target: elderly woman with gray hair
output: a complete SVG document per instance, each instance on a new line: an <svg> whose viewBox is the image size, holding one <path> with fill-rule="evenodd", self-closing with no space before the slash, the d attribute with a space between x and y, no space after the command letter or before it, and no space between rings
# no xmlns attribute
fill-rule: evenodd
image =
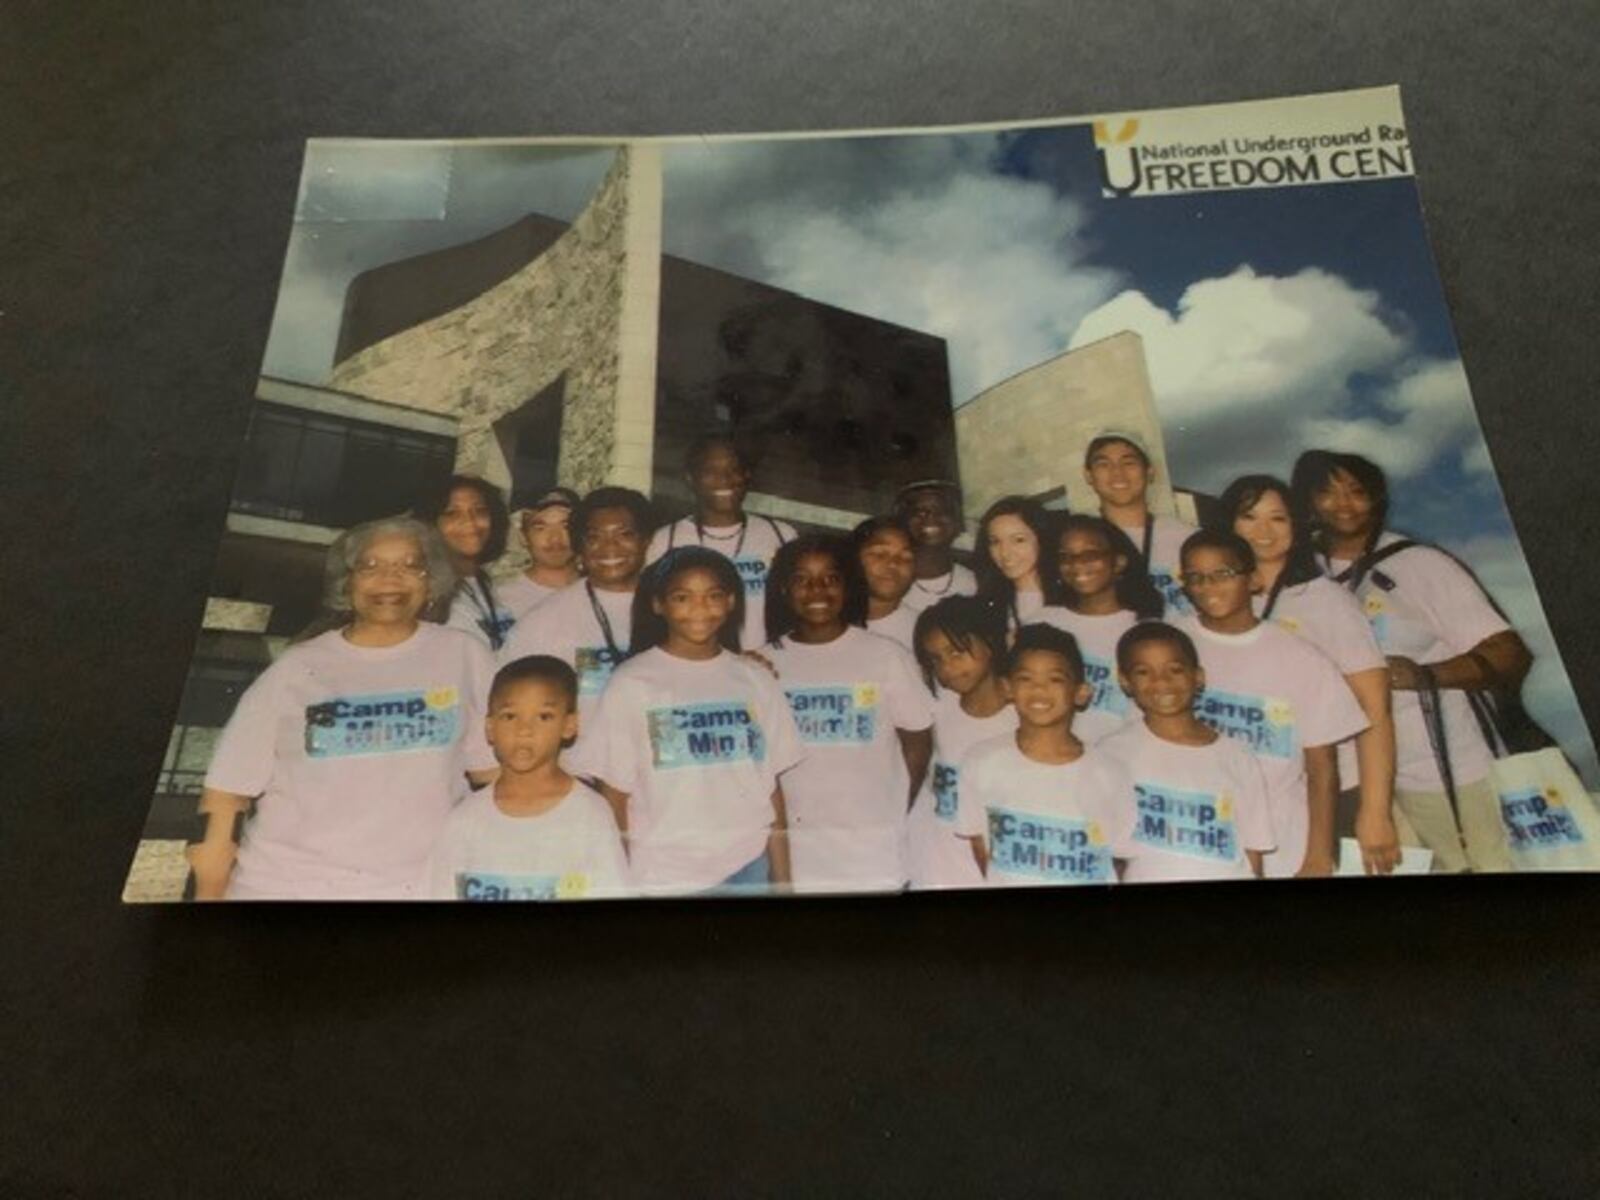
<svg viewBox="0 0 1600 1200"><path fill-rule="evenodd" d="M489 651L464 633L420 620L424 607L450 594L457 581L446 550L434 528L407 517L365 523L346 532L329 548L324 602L342 621L340 626L289 647L246 691L216 746L199 806L207 822L204 838L189 850L197 899L396 899L412 897L447 815L468 785L492 780L496 763L485 737L484 718L493 669Z"/></svg>

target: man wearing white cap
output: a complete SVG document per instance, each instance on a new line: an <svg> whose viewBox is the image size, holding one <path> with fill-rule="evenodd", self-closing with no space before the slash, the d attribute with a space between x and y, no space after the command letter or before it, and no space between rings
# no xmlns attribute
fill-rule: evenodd
<svg viewBox="0 0 1600 1200"><path fill-rule="evenodd" d="M1119 430L1106 430L1091 440L1085 455L1084 476L1099 498L1101 515L1123 530L1142 554L1151 579L1164 598L1168 616L1190 614L1193 610L1179 582L1182 543L1196 529L1172 516L1151 514L1147 502L1147 488L1155 470L1148 453L1135 435Z"/></svg>

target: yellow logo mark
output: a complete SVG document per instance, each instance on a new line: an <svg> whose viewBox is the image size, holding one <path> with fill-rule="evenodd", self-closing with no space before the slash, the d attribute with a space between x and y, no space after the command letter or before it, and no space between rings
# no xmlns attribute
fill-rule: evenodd
<svg viewBox="0 0 1600 1200"><path fill-rule="evenodd" d="M1265 705L1265 714L1267 719L1271 724L1280 726L1292 723L1294 714L1292 706L1289 702L1279 699L1268 699Z"/></svg>
<svg viewBox="0 0 1600 1200"><path fill-rule="evenodd" d="M589 882L587 875L582 873L569 873L560 877L557 883L556 892L557 899L572 899L581 898L587 895Z"/></svg>
<svg viewBox="0 0 1600 1200"><path fill-rule="evenodd" d="M1543 795L1548 805L1557 807L1564 806L1564 799L1559 789L1554 786L1549 786L1544 789Z"/></svg>
<svg viewBox="0 0 1600 1200"><path fill-rule="evenodd" d="M455 707L458 702L458 690L455 686L432 689L425 694L425 701L428 707L434 709L446 709Z"/></svg>
<svg viewBox="0 0 1600 1200"><path fill-rule="evenodd" d="M1106 121L1098 120L1093 123L1094 140L1097 146L1105 146L1130 141L1137 133L1140 122L1136 119L1126 119L1114 134L1110 131Z"/></svg>
<svg viewBox="0 0 1600 1200"><path fill-rule="evenodd" d="M1231 820L1233 815L1233 802L1229 794L1225 793L1219 797L1217 809L1217 814L1220 820Z"/></svg>
<svg viewBox="0 0 1600 1200"><path fill-rule="evenodd" d="M1363 605L1364 610L1368 616L1375 616L1385 611L1385 605L1382 597L1375 592L1367 596Z"/></svg>
<svg viewBox="0 0 1600 1200"><path fill-rule="evenodd" d="M853 695L853 702L857 708L870 708L875 707L878 701L878 685L871 683L859 683L854 686Z"/></svg>
<svg viewBox="0 0 1600 1200"><path fill-rule="evenodd" d="M1103 845L1106 841L1102 830L1100 826L1097 822L1090 822L1087 827L1087 835L1091 845Z"/></svg>
<svg viewBox="0 0 1600 1200"><path fill-rule="evenodd" d="M1301 631L1302 625L1297 619L1290 616L1281 616L1277 618L1277 623L1284 629L1289 632L1297 634Z"/></svg>

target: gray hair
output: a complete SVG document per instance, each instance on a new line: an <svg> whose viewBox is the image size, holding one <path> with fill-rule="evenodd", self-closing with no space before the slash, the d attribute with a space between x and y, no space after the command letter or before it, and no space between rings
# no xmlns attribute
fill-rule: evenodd
<svg viewBox="0 0 1600 1200"><path fill-rule="evenodd" d="M409 517L381 518L354 526L337 537L329 548L325 563L323 604L333 613L351 612L350 580L356 566L365 556L372 543L385 536L399 536L412 540L417 546L427 568L427 606L436 605L452 594L457 584L455 572L441 536L433 526Z"/></svg>

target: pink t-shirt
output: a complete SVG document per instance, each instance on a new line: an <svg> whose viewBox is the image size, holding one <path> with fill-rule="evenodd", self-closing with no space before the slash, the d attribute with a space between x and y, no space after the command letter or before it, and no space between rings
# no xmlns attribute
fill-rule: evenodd
<svg viewBox="0 0 1600 1200"><path fill-rule="evenodd" d="M879 619L869 619L866 627L869 632L881 637L886 637L914 654L913 637L918 612L908 608L903 603L887 616Z"/></svg>
<svg viewBox="0 0 1600 1200"><path fill-rule="evenodd" d="M1195 618L1181 618L1177 624L1193 638L1207 678L1194 706L1197 717L1241 742L1254 752L1265 778L1277 848L1265 861L1267 876L1292 876L1304 862L1309 826L1304 752L1307 747L1329 746L1354 736L1367 726L1366 717L1337 667L1305 640L1271 623L1260 623L1246 633L1233 635L1210 632Z"/></svg>
<svg viewBox="0 0 1600 1200"><path fill-rule="evenodd" d="M1097 749L1088 749L1071 764L1049 764L1032 761L1017 746L1015 733L978 743L961 761L957 827L961 836L985 838L989 856L987 881L990 886L1043 886L1117 882L1113 860L1134 855L1132 781L1122 765Z"/></svg>
<svg viewBox="0 0 1600 1200"><path fill-rule="evenodd" d="M703 662L677 658L658 646L627 661L615 671L589 723L565 763L569 772L594 776L628 796L628 832L633 883L643 892L703 891L720 883L764 853L774 817L771 799L777 779L800 759L801 745L781 689L766 669L725 651Z"/></svg>
<svg viewBox="0 0 1600 1200"><path fill-rule="evenodd" d="M1125 611L1104 615L1084 615L1060 606L1048 606L1032 619L1037 623L1046 623L1072 633L1084 659L1085 679L1092 689L1090 701L1074 718L1071 731L1086 744L1094 744L1140 715L1118 680L1116 649L1119 638L1138 620L1133 612Z"/></svg>
<svg viewBox="0 0 1600 1200"><path fill-rule="evenodd" d="M796 538L797 530L786 522L772 520L760 515L747 515L745 524L725 527L705 526L698 530L693 517L686 517L657 530L649 546L646 560L653 563L670 549L698 544L718 552L732 560L744 586L746 606L739 647L744 650L760 649L765 643L765 604L766 582L771 563L781 545Z"/></svg>
<svg viewBox="0 0 1600 1200"><path fill-rule="evenodd" d="M526 574L520 573L494 581L497 596L501 605L512 614L513 621L519 620L535 607L562 589L539 584L529 579Z"/></svg>
<svg viewBox="0 0 1600 1200"><path fill-rule="evenodd" d="M580 723L588 720L617 663L629 648L631 637L631 611L635 593L592 588L582 579L548 597L518 620L498 654L496 664L502 666L528 655L549 655L565 661L578 674ZM620 653L613 654L607 641L605 625L596 614L596 605L609 624L612 643Z"/></svg>
<svg viewBox="0 0 1600 1200"><path fill-rule="evenodd" d="M510 816L495 803L493 785L466 797L449 815L444 834L429 863L428 890L432 898L477 901L561 900L615 897L628 894L626 862L620 836L610 807L600 795L576 779L569 793L547 812L531 816Z"/></svg>
<svg viewBox="0 0 1600 1200"><path fill-rule="evenodd" d="M1208 746L1184 746L1157 737L1140 719L1102 741L1098 749L1123 764L1133 781L1134 826L1131 838L1137 851L1124 872L1124 883L1254 878L1245 850L1270 852L1275 845L1264 780L1258 762L1241 744L1221 735Z"/></svg>
<svg viewBox="0 0 1600 1200"><path fill-rule="evenodd" d="M1318 578L1282 589L1269 619L1275 624L1305 639L1332 661L1345 676L1386 667L1385 657L1359 603L1349 591L1326 578ZM1252 601L1257 617L1263 614L1267 597L1259 593Z"/></svg>
<svg viewBox="0 0 1600 1200"><path fill-rule="evenodd" d="M1481 642L1511 628L1486 597L1479 583L1450 556L1432 547L1416 546L1397 552L1369 571L1355 596L1384 654L1407 657L1422 665L1437 663L1473 650ZM1392 697L1397 747L1396 787L1409 791L1442 792L1444 786L1429 737L1418 691L1394 690ZM1455 783L1465 786L1488 776L1493 759L1462 690L1444 689L1440 692L1443 721ZM1349 563L1335 560L1327 564L1331 575L1342 571ZM1380 548L1400 539L1387 532L1378 539Z"/></svg>
<svg viewBox="0 0 1600 1200"><path fill-rule="evenodd" d="M901 606L916 614L951 596L977 594L976 578L970 569L958 563L953 563L951 571L943 575L926 579L914 579L910 589L901 602Z"/></svg>
<svg viewBox="0 0 1600 1200"><path fill-rule="evenodd" d="M1187 537L1196 532L1195 528L1173 516L1153 515L1148 564L1150 577L1166 604L1166 616L1170 618L1192 613L1193 609L1181 585L1181 548ZM1137 549L1142 549L1146 529L1142 526L1120 527Z"/></svg>
<svg viewBox="0 0 1600 1200"><path fill-rule="evenodd" d="M246 690L221 737L207 775L206 786L259 800L245 829L228 895L234 898L403 898L412 896L453 804L467 791L465 771L493 769L497 763L485 739L484 720L492 668L488 651L465 633L423 622L409 639L395 647L355 647L337 629L290 648Z"/></svg>
<svg viewBox="0 0 1600 1200"><path fill-rule="evenodd" d="M989 717L972 717L961 706L959 695L942 689L934 705L934 752L927 781L919 792L908 821L909 870L912 887L926 888L982 887L983 881L968 839L956 834L961 761L971 747L982 741L1014 733L1017 725L1016 709L1008 704Z"/></svg>
<svg viewBox="0 0 1600 1200"><path fill-rule="evenodd" d="M783 780L790 816L790 843L795 887L799 890L878 890L902 887L906 880L905 843L909 782L896 730L927 730L932 724L933 698L908 652L894 642L851 626L832 642L812 646L784 637L764 651L775 666L804 744L805 759Z"/></svg>

